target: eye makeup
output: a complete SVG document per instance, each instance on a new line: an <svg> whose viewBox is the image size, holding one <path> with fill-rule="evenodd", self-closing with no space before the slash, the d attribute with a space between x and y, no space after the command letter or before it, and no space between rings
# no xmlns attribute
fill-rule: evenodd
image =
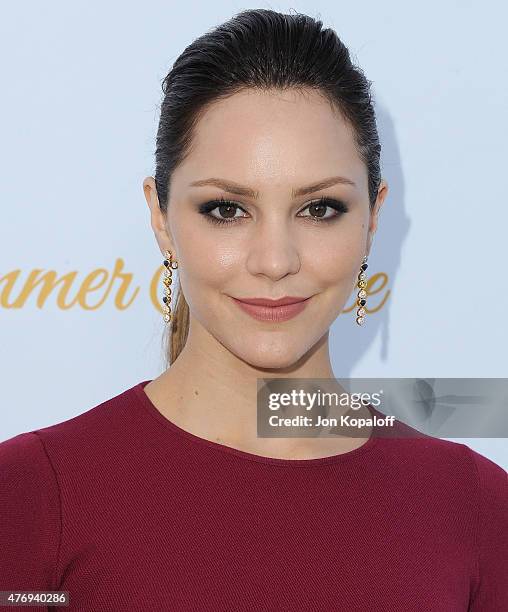
<svg viewBox="0 0 508 612"><path fill-rule="evenodd" d="M198 212L211 222L218 225L229 225L236 224L247 218L246 216L235 216L236 211L239 210L246 212L240 205L230 200L221 197L201 204L198 208ZM349 209L343 201L333 198L324 196L311 202L303 208L300 212L307 210L312 211L310 215L297 215L315 224L329 223L340 218L342 214L347 213ZM210 213L216 209L220 209L221 214L228 214L232 213L232 216L218 217ZM327 215L327 209L334 211L331 215ZM324 215L318 214L324 210Z"/></svg>

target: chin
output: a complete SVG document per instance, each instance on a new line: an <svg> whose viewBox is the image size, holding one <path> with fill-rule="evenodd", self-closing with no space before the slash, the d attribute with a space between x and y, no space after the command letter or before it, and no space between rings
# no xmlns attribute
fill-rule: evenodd
<svg viewBox="0 0 508 612"><path fill-rule="evenodd" d="M282 344L276 347L272 346L268 346L264 347L259 345L250 347L243 346L241 350L235 353L241 359L252 366L257 368L268 369L283 369L293 366L299 359L304 354L296 350L294 346Z"/></svg>

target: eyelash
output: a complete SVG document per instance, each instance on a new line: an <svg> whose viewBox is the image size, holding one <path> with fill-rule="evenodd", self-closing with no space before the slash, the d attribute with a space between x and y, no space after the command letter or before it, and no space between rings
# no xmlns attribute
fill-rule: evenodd
<svg viewBox="0 0 508 612"><path fill-rule="evenodd" d="M245 211L241 206L234 202L222 197L205 203L199 206L198 212L202 214L210 221L218 225L224 225L236 223L246 217L239 217L227 219L220 219L210 214L211 211L221 206L229 206ZM313 201L301 210L305 210L311 206L322 205L336 210L338 214L323 218L309 216L303 217L314 223L320 224L320 223L332 221L338 218L349 210L345 203L339 200L324 196Z"/></svg>

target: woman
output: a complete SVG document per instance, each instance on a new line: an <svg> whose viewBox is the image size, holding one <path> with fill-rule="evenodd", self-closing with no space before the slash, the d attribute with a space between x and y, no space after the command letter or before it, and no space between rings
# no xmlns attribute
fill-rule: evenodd
<svg viewBox="0 0 508 612"><path fill-rule="evenodd" d="M194 41L179 57L166 78L157 139L155 176L143 182L153 230L167 271L163 279L165 319L170 329L169 368L155 380L142 382L70 420L16 436L0 444L2 499L0 590L68 591L70 610L301 611L500 612L508 609L507 552L507 473L467 446L424 436L405 437L403 423L390 438L375 434L374 425L360 436L258 437L257 384L260 379L333 379L328 340L330 326L354 290L359 293L355 323L365 322L365 266L388 187L380 175L380 149L369 83L333 30L303 14L285 15L262 9L245 11ZM175 305L173 274L178 269L180 288Z"/></svg>

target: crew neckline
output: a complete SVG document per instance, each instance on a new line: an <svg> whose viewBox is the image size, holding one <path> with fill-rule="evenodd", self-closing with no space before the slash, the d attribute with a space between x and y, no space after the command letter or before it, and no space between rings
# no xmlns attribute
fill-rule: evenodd
<svg viewBox="0 0 508 612"><path fill-rule="evenodd" d="M221 452L234 455L245 460L249 460L267 464L289 467L310 467L341 462L360 457L377 447L379 436L375 434L378 425L373 425L373 429L369 438L362 446L347 452L323 457L304 459L293 459L270 457L248 452L200 437L180 427L161 413L145 392L144 387L153 380L144 380L135 385L132 389L139 400L141 405L150 415L167 428L193 442ZM372 417L376 416L377 412L369 403L367 407Z"/></svg>

